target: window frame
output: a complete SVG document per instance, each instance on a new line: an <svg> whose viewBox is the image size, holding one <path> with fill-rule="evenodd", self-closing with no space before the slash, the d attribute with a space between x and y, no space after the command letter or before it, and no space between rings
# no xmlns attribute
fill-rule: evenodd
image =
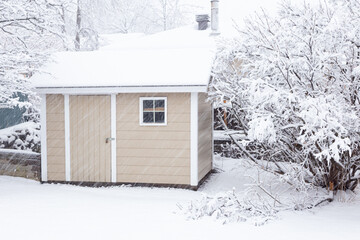
<svg viewBox="0 0 360 240"><path fill-rule="evenodd" d="M167 97L140 97L139 100L139 122L140 126L167 126ZM143 112L144 114L143 107L143 101L145 100L164 100L164 122L162 123L155 123L157 122L149 123L143 122Z"/></svg>

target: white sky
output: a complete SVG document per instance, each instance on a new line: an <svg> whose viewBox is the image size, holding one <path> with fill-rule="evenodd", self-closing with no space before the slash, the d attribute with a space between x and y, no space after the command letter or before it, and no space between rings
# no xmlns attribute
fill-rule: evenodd
<svg viewBox="0 0 360 240"><path fill-rule="evenodd" d="M264 9L269 13L272 14L277 12L278 7L281 0L219 0L219 11L220 29L222 33L226 35L231 33L232 29L231 26L233 26L233 21L236 21L237 24L241 25L243 19L247 16L254 13L256 11L260 11L262 7ZM210 0L196 0L196 4L198 4L204 7L204 11L210 14ZM296 3L303 3L304 0L291 0L291 2ZM318 2L318 0L306 0L308 2Z"/></svg>

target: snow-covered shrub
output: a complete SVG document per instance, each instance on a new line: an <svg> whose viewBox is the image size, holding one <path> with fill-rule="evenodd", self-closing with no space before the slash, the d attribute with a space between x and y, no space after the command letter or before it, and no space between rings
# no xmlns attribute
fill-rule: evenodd
<svg viewBox="0 0 360 240"><path fill-rule="evenodd" d="M257 199L242 199L238 197L234 190L227 192L221 192L214 196L203 195L203 199L191 203L185 207L183 205L178 207L187 215L188 219L196 220L206 216L211 217L224 223L237 222L250 222L257 226L263 225L267 222L276 218L276 214L278 210L268 203L263 201L260 203L255 200Z"/></svg>
<svg viewBox="0 0 360 240"><path fill-rule="evenodd" d="M29 150L35 152L40 152L40 124L33 122L27 122L15 126L0 130L0 148L12 149L23 150Z"/></svg>
<svg viewBox="0 0 360 240"><path fill-rule="evenodd" d="M312 209L317 206L327 204L333 200L337 201L339 196L334 199L333 192L322 188L317 187L304 181L292 181L298 185L289 185L291 179L305 176L301 166L296 166L292 163L283 164L290 170L285 174L281 175L280 177L268 172L265 165L274 164L264 161L260 161L262 168L260 168L250 160L245 158L239 159L226 158L216 155L214 165L217 173L212 176L213 180L209 179L214 185L210 184L199 190L207 193L200 200L191 202L187 204L177 204L181 211L188 219L195 220L203 218L212 218L224 223L239 222L245 222L259 226L276 219L281 215L277 214L286 211L295 211ZM224 192L224 188L235 186L231 191ZM214 186L216 181L224 183L220 187ZM347 193L346 197L351 200L351 194ZM343 191L338 192L342 196ZM217 193L213 196L211 192Z"/></svg>
<svg viewBox="0 0 360 240"><path fill-rule="evenodd" d="M282 178L296 188L303 187L307 184L324 187L333 190L355 189L360 179L360 95L360 29L360 1L356 0L341 1L329 0L322 5L311 6L305 3L301 6L293 5L287 2L283 3L278 15L274 19L263 13L248 20L245 29L239 29L239 38L220 40L218 56L214 69L214 78L211 85L211 95L214 100L230 99L232 106L229 110L246 133L246 141L233 140L238 148L255 163ZM260 161L273 163L264 166Z"/></svg>

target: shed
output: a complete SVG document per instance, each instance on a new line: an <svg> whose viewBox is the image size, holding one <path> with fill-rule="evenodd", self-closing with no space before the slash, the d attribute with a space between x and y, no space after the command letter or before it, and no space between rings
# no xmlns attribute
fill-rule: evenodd
<svg viewBox="0 0 360 240"><path fill-rule="evenodd" d="M41 116L42 134L41 157L41 182L66 182L78 184L121 184L125 183L176 186L196 189L200 183L212 169L213 149L212 131L213 121L212 104L207 101L207 91L215 49L213 38L208 30L200 31L192 26L168 31L152 35L131 37L124 35L106 36L108 44L96 51L88 52L64 52L55 54L52 61L32 77L34 87L41 96Z"/></svg>

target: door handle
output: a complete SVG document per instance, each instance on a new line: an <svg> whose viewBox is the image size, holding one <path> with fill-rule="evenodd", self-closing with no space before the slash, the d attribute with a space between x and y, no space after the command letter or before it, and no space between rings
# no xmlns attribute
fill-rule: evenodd
<svg viewBox="0 0 360 240"><path fill-rule="evenodd" d="M116 139L114 138L106 138L106 143L109 143L109 141L114 141Z"/></svg>

